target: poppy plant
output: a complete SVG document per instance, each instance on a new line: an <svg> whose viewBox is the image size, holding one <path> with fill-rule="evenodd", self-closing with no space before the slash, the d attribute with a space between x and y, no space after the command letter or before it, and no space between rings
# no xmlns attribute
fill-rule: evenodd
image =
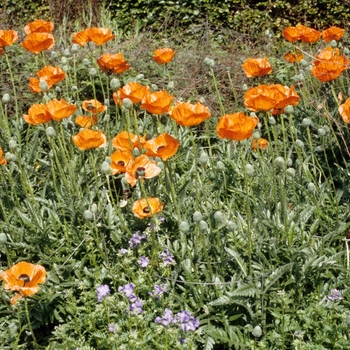
<svg viewBox="0 0 350 350"><path fill-rule="evenodd" d="M113 175L126 172L126 167L131 160L133 160L132 152L128 151L124 151L118 150L111 155L110 156L111 162L110 167Z"/></svg>
<svg viewBox="0 0 350 350"><path fill-rule="evenodd" d="M77 116L75 120L75 123L81 127L83 128L87 128L88 129L97 124L98 120L97 115L92 115L90 116Z"/></svg>
<svg viewBox="0 0 350 350"><path fill-rule="evenodd" d="M82 46L91 41L100 46L107 42L115 37L111 32L112 31L108 28L91 28L89 27L84 30L73 34L73 43L76 43Z"/></svg>
<svg viewBox="0 0 350 350"><path fill-rule="evenodd" d="M18 38L18 34L16 31L12 30L0 30L0 47L2 47L11 46Z"/></svg>
<svg viewBox="0 0 350 350"><path fill-rule="evenodd" d="M303 58L303 54L298 50L295 50L295 52L290 52L286 53L283 57L287 62L292 63L300 62Z"/></svg>
<svg viewBox="0 0 350 350"><path fill-rule="evenodd" d="M342 118L344 122L350 124L350 98L348 98L345 102L345 103L339 106L338 111Z"/></svg>
<svg viewBox="0 0 350 350"><path fill-rule="evenodd" d="M234 114L227 114L221 117L217 125L216 129L217 133L220 138L226 138L238 141L246 139L251 136L254 129L258 123L258 118L256 117L250 118L252 117L246 116L243 112L239 112Z"/></svg>
<svg viewBox="0 0 350 350"><path fill-rule="evenodd" d="M112 144L114 148L124 151L128 151L130 152L135 148L141 149L145 143L145 137L139 137L136 135L130 132L126 131L122 131L112 139Z"/></svg>
<svg viewBox="0 0 350 350"><path fill-rule="evenodd" d="M121 53L118 53L113 55L109 54L105 54L100 57L97 61L98 64L102 71L106 72L111 71L112 71L117 74L119 74L129 69L130 65L126 61Z"/></svg>
<svg viewBox="0 0 350 350"><path fill-rule="evenodd" d="M184 102L178 102L175 106L169 113L170 117L176 121L179 125L186 126L194 126L199 124L210 117L210 112L208 108L199 102L195 104Z"/></svg>
<svg viewBox="0 0 350 350"><path fill-rule="evenodd" d="M165 64L171 62L176 52L170 48L161 48L163 49L158 49L154 51L154 53L152 57L157 63L161 64Z"/></svg>
<svg viewBox="0 0 350 350"><path fill-rule="evenodd" d="M145 198L138 200L133 204L132 209L133 213L139 218L142 219L153 216L155 214L162 211L164 206L164 202L163 204L159 199L160 198L154 198L148 197L147 199Z"/></svg>
<svg viewBox="0 0 350 350"><path fill-rule="evenodd" d="M59 67L47 66L37 72L37 76L40 78L29 78L29 86L33 93L38 93L42 92L40 86L40 79L44 80L47 84L48 86L48 90L55 84L65 79L66 75L65 72Z"/></svg>
<svg viewBox="0 0 350 350"><path fill-rule="evenodd" d="M282 34L286 40L290 42L294 42L300 40L306 43L310 43L318 41L321 35L321 33L316 30L302 25L299 25L295 27L289 27L283 30Z"/></svg>
<svg viewBox="0 0 350 350"><path fill-rule="evenodd" d="M62 98L59 102L56 98L45 104L45 106L52 119L56 121L61 121L61 120L69 117L76 111L77 107L77 106L73 104L70 104Z"/></svg>
<svg viewBox="0 0 350 350"><path fill-rule="evenodd" d="M268 60L268 58L248 58L244 63L242 66L244 70L246 75L248 78L253 77L266 75L271 73L272 69L272 68Z"/></svg>
<svg viewBox="0 0 350 350"><path fill-rule="evenodd" d="M257 150L258 149L263 150L267 149L268 145L268 141L267 140L263 138L260 138L257 140L254 139L251 146L253 150Z"/></svg>
<svg viewBox="0 0 350 350"><path fill-rule="evenodd" d="M168 112L170 108L170 105L174 97L169 95L166 91L161 90L161 91L147 93L142 100L141 106L140 107L148 112L152 114L162 114Z"/></svg>
<svg viewBox="0 0 350 350"><path fill-rule="evenodd" d="M53 31L54 27L54 26L53 22L44 21L44 20L37 19L37 20L31 22L27 24L24 28L24 30L27 35L31 33L50 33Z"/></svg>
<svg viewBox="0 0 350 350"><path fill-rule="evenodd" d="M117 90L119 91L113 93L113 100L114 100L116 104L121 105L124 98L128 98L130 99L132 103L137 103L142 101L142 100L149 91L150 90L149 86L145 86L140 84L136 82L129 82L121 88Z"/></svg>
<svg viewBox="0 0 350 350"><path fill-rule="evenodd" d="M90 29L91 29L89 26L88 28L82 31L75 33L72 34L73 38L72 42L77 44L81 46L83 46L87 44L87 43L91 41L91 40L88 34Z"/></svg>
<svg viewBox="0 0 350 350"><path fill-rule="evenodd" d="M156 176L161 172L161 168L158 167L155 162L153 162L145 155L141 155L132 160L127 164L126 168L125 179L131 186L135 186L138 179L143 178L148 179L152 178Z"/></svg>
<svg viewBox="0 0 350 350"><path fill-rule="evenodd" d="M7 160L3 157L3 151L1 147L0 148L0 165L5 165L7 164Z"/></svg>
<svg viewBox="0 0 350 350"><path fill-rule="evenodd" d="M86 150L94 148L98 148L105 147L107 144L107 139L105 135L105 134L98 130L98 131L87 129L83 129L77 134L71 137L76 146L82 150Z"/></svg>
<svg viewBox="0 0 350 350"><path fill-rule="evenodd" d="M329 42L333 40L337 40L336 41L341 39L345 33L345 30L341 28L334 26L333 26L329 28L323 31L322 30L321 36L322 34L322 38L325 42Z"/></svg>
<svg viewBox="0 0 350 350"><path fill-rule="evenodd" d="M17 300L23 297L27 297L32 295L38 292L40 288L39 288L38 284L43 284L46 280L46 271L44 267L40 265L36 264L36 265L30 263L24 262L20 262L0 274L0 278L5 282L4 289L8 289L12 291L19 292L19 294L17 294L11 299L11 303L15 304Z"/></svg>
<svg viewBox="0 0 350 350"><path fill-rule="evenodd" d="M92 100L86 100L82 102L82 109L86 111L95 114L101 113L105 111L107 107L95 99L90 99Z"/></svg>
<svg viewBox="0 0 350 350"><path fill-rule="evenodd" d="M28 123L32 125L36 125L41 124L48 122L52 120L51 116L44 105L42 104L35 104L30 107L28 111L28 115L23 115L23 119Z"/></svg>
<svg viewBox="0 0 350 350"><path fill-rule="evenodd" d="M22 47L31 52L37 54L45 50L49 50L53 47L55 43L54 38L51 34L47 33L30 33L21 44Z"/></svg>
<svg viewBox="0 0 350 350"><path fill-rule="evenodd" d="M146 155L155 157L159 157L164 161L168 159L174 155L177 151L179 147L179 141L171 135L164 133L153 139L147 140L143 147L147 150Z"/></svg>

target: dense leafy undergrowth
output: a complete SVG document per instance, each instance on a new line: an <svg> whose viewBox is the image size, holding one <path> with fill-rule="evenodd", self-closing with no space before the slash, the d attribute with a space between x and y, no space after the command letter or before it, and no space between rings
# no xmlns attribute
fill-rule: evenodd
<svg viewBox="0 0 350 350"><path fill-rule="evenodd" d="M0 349L338 349L349 349L349 258L348 242L349 218L349 142L350 98L348 32L329 42L326 33L314 40L316 33L305 27L292 28L293 40L284 32L285 39L276 38L267 31L258 39L226 32L213 38L209 29L189 28L185 41L178 37L157 40L146 32L127 37L116 31L80 28L73 37L62 28L40 22L41 34L33 35L35 24L17 33L0 31L1 55L1 90L0 145L3 151L0 169L0 256L3 284L0 309ZM114 23L105 19L100 28L115 28ZM299 62L289 63L297 54ZM255 61L247 58L269 58Z"/></svg>

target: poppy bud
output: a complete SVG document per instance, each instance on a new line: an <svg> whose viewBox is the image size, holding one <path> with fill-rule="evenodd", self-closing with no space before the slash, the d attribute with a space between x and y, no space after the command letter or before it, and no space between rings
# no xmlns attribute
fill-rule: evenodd
<svg viewBox="0 0 350 350"><path fill-rule="evenodd" d="M124 108L128 109L132 109L133 105L132 101L128 98L124 98L122 101Z"/></svg>
<svg viewBox="0 0 350 350"><path fill-rule="evenodd" d="M48 86L47 82L43 79L40 79L39 86L42 92L47 92L48 90Z"/></svg>
<svg viewBox="0 0 350 350"><path fill-rule="evenodd" d="M286 163L286 164L288 167L292 165L293 164L293 160L291 158L287 158Z"/></svg>
<svg viewBox="0 0 350 350"><path fill-rule="evenodd" d="M56 88L55 86L55 92L57 93L61 93L62 90L61 89L58 85Z"/></svg>
<svg viewBox="0 0 350 350"><path fill-rule="evenodd" d="M304 127L309 127L312 123L311 119L307 118L304 118L302 121L301 125Z"/></svg>
<svg viewBox="0 0 350 350"><path fill-rule="evenodd" d="M105 163L106 161L109 165L110 164L112 163L112 159L108 156L105 157Z"/></svg>
<svg viewBox="0 0 350 350"><path fill-rule="evenodd" d="M78 91L78 87L74 85L73 85L71 89L72 89L73 93L74 92Z"/></svg>
<svg viewBox="0 0 350 350"><path fill-rule="evenodd" d="M199 158L199 162L203 165L206 165L208 163L209 159L208 154L204 152L202 153L201 154Z"/></svg>
<svg viewBox="0 0 350 350"><path fill-rule="evenodd" d="M242 88L244 91L248 90L248 88L247 84L243 84L242 87Z"/></svg>
<svg viewBox="0 0 350 350"><path fill-rule="evenodd" d="M174 82L172 81L170 81L167 86L167 89L172 90L174 89Z"/></svg>
<svg viewBox="0 0 350 350"><path fill-rule="evenodd" d="M308 191L312 193L315 193L316 191L316 186L311 182L310 182L307 187Z"/></svg>
<svg viewBox="0 0 350 350"><path fill-rule="evenodd" d="M226 224L228 229L230 230L234 230L235 226L234 222L233 222L229 220Z"/></svg>
<svg viewBox="0 0 350 350"><path fill-rule="evenodd" d="M323 137L324 136L326 135L326 130L325 132L324 128L318 128L317 132L319 136Z"/></svg>
<svg viewBox="0 0 350 350"><path fill-rule="evenodd" d="M223 162L219 161L217 163L217 170L222 171L226 170L225 169L225 166Z"/></svg>
<svg viewBox="0 0 350 350"><path fill-rule="evenodd" d="M5 93L2 98L2 103L4 104L8 104L10 102L11 98L9 94L7 93Z"/></svg>
<svg viewBox="0 0 350 350"><path fill-rule="evenodd" d="M64 65L65 65L69 62L68 61L67 57L62 57L61 59L61 63Z"/></svg>
<svg viewBox="0 0 350 350"><path fill-rule="evenodd" d="M49 126L46 130L46 135L49 137L55 137L56 135L56 133L53 127Z"/></svg>
<svg viewBox="0 0 350 350"><path fill-rule="evenodd" d="M79 49L80 46L77 44L73 44L71 48L72 53L77 53Z"/></svg>
<svg viewBox="0 0 350 350"><path fill-rule="evenodd" d="M296 148L297 147L301 149L304 148L304 144L303 141L302 141L298 139L295 141Z"/></svg>
<svg viewBox="0 0 350 350"><path fill-rule="evenodd" d="M151 84L150 90L151 92L155 92L158 91L158 86L155 84Z"/></svg>
<svg viewBox="0 0 350 350"><path fill-rule="evenodd" d="M257 338L261 337L262 333L262 330L260 326L258 325L255 327L254 328L252 332L252 335Z"/></svg>
<svg viewBox="0 0 350 350"><path fill-rule="evenodd" d="M345 47L344 50L344 54L348 56L350 53L350 52L349 48Z"/></svg>
<svg viewBox="0 0 350 350"><path fill-rule="evenodd" d="M253 139L257 140L261 138L261 135L259 131L254 131L252 135L253 137Z"/></svg>
<svg viewBox="0 0 350 350"><path fill-rule="evenodd" d="M135 147L132 152L133 156L136 157L140 156L140 150L139 149Z"/></svg>
<svg viewBox="0 0 350 350"><path fill-rule="evenodd" d="M93 213L89 210L85 210L84 213L84 218L89 221L91 221L93 218Z"/></svg>
<svg viewBox="0 0 350 350"><path fill-rule="evenodd" d="M144 74L138 74L135 79L137 80L141 80L144 79Z"/></svg>
<svg viewBox="0 0 350 350"><path fill-rule="evenodd" d="M16 160L16 155L10 152L6 152L5 157L5 159L9 162L15 162Z"/></svg>
<svg viewBox="0 0 350 350"><path fill-rule="evenodd" d="M274 117L272 116L270 117L269 118L269 124L274 125L276 124L276 121Z"/></svg>
<svg viewBox="0 0 350 350"><path fill-rule="evenodd" d="M326 134L330 133L330 129L328 125L324 125L323 128L325 130Z"/></svg>
<svg viewBox="0 0 350 350"><path fill-rule="evenodd" d="M214 214L214 220L217 222L223 222L224 218L224 217L221 211L216 211Z"/></svg>
<svg viewBox="0 0 350 350"><path fill-rule="evenodd" d="M157 162L157 166L162 170L164 170L164 163L162 162Z"/></svg>
<svg viewBox="0 0 350 350"><path fill-rule="evenodd" d="M5 244L7 243L7 238L6 234L2 232L1 234L0 232L0 243Z"/></svg>
<svg viewBox="0 0 350 350"><path fill-rule="evenodd" d="M9 147L11 151L16 151L17 147L17 144L15 140L10 140L9 143Z"/></svg>
<svg viewBox="0 0 350 350"><path fill-rule="evenodd" d="M104 105L108 107L110 104L110 103L109 99L105 99L104 101Z"/></svg>
<svg viewBox="0 0 350 350"><path fill-rule="evenodd" d="M64 72L68 72L69 68L69 66L68 65L64 65L63 67L62 65L62 69Z"/></svg>
<svg viewBox="0 0 350 350"><path fill-rule="evenodd" d="M96 214L98 209L96 204L94 202L91 206L91 212L95 214Z"/></svg>
<svg viewBox="0 0 350 350"><path fill-rule="evenodd" d="M120 88L121 84L119 80L117 78L113 78L110 83L110 85L111 89L115 91L116 90L119 88Z"/></svg>
<svg viewBox="0 0 350 350"><path fill-rule="evenodd" d="M63 53L63 54L65 57L69 57L70 56L70 52L69 49L65 49Z"/></svg>
<svg viewBox="0 0 350 350"><path fill-rule="evenodd" d="M50 150L49 154L49 158L52 159L54 158L54 154L53 150Z"/></svg>
<svg viewBox="0 0 350 350"><path fill-rule="evenodd" d="M293 106L289 105L285 107L284 110L285 114L291 114L295 111L294 110Z"/></svg>
<svg viewBox="0 0 350 350"><path fill-rule="evenodd" d="M290 177L294 177L295 175L295 169L293 168L289 168L286 170L286 174Z"/></svg>
<svg viewBox="0 0 350 350"><path fill-rule="evenodd" d="M187 222L183 221L179 224L179 227L180 231L185 233L189 232L189 224Z"/></svg>
<svg viewBox="0 0 350 350"><path fill-rule="evenodd" d="M58 53L56 51L52 51L51 54L51 58L55 59L56 58L58 57Z"/></svg>
<svg viewBox="0 0 350 350"><path fill-rule="evenodd" d="M254 169L253 165L249 164L246 164L246 172L248 176L252 176L254 173Z"/></svg>
<svg viewBox="0 0 350 350"><path fill-rule="evenodd" d="M205 231L209 230L208 229L208 225L205 221L201 220L199 223L199 226L200 230Z"/></svg>
<svg viewBox="0 0 350 350"><path fill-rule="evenodd" d="M331 40L329 44L332 48L336 48L337 46L337 41L335 40Z"/></svg>
<svg viewBox="0 0 350 350"><path fill-rule="evenodd" d="M96 76L97 74L97 70L95 68L91 68L89 71L89 74L92 76Z"/></svg>
<svg viewBox="0 0 350 350"><path fill-rule="evenodd" d="M304 67L306 67L310 64L304 59L303 58L300 62L300 64Z"/></svg>
<svg viewBox="0 0 350 350"><path fill-rule="evenodd" d="M89 66L91 63L89 59L88 58L84 58L83 60L83 64L86 66Z"/></svg>
<svg viewBox="0 0 350 350"><path fill-rule="evenodd" d="M198 222L202 220L202 215L199 211L195 211L193 215L193 220L194 222Z"/></svg>
<svg viewBox="0 0 350 350"><path fill-rule="evenodd" d="M108 162L104 161L101 166L101 169L104 174L107 175L111 174L111 170L110 166Z"/></svg>
<svg viewBox="0 0 350 350"><path fill-rule="evenodd" d="M274 161L274 163L277 167L282 168L284 167L284 161L283 157L277 157Z"/></svg>

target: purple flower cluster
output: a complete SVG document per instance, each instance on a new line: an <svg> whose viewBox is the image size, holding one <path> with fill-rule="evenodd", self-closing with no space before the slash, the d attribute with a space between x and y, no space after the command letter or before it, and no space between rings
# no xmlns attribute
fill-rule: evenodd
<svg viewBox="0 0 350 350"><path fill-rule="evenodd" d="M139 299L134 293L135 284L131 283L125 285L118 288L118 291L123 293L129 300L131 303L130 307L129 305L129 311L137 313L135 314L139 314L143 312L142 307L143 307L143 303L141 299Z"/></svg>
<svg viewBox="0 0 350 350"><path fill-rule="evenodd" d="M141 256L141 257L138 261L139 266L143 267L144 268L148 266L150 262L150 260L145 256Z"/></svg>
<svg viewBox="0 0 350 350"><path fill-rule="evenodd" d="M178 313L177 313L174 317L172 311L168 309L164 309L163 317L156 317L155 321L153 322L161 324L164 326L168 326L171 324L169 323L178 324L179 326L181 331L187 332L190 331L195 331L199 326L199 320L193 316L192 316L188 310L184 310Z"/></svg>
<svg viewBox="0 0 350 350"><path fill-rule="evenodd" d="M336 289L332 289L330 294L327 298L326 296L326 300L333 301L337 300L341 300L342 299L341 294L341 292L340 291Z"/></svg>
<svg viewBox="0 0 350 350"><path fill-rule="evenodd" d="M149 295L159 298L167 291L167 285L164 283L165 284L155 285L154 288L153 292L149 292Z"/></svg>
<svg viewBox="0 0 350 350"><path fill-rule="evenodd" d="M166 265L170 265L175 263L174 258L174 256L170 253L168 249L166 249L160 254L160 258L163 260L163 264Z"/></svg>
<svg viewBox="0 0 350 350"><path fill-rule="evenodd" d="M102 301L106 296L110 294L110 289L108 285L101 285L97 287L97 298L99 302L103 302Z"/></svg>
<svg viewBox="0 0 350 350"><path fill-rule="evenodd" d="M129 246L130 244L131 248L136 248L140 244L142 239L146 239L146 234L140 235L139 230L132 235L132 236L129 241Z"/></svg>

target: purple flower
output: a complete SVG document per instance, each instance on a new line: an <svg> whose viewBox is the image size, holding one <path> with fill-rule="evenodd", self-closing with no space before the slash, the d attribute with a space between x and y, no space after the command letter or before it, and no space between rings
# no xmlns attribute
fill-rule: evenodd
<svg viewBox="0 0 350 350"><path fill-rule="evenodd" d="M163 317L156 317L154 321L155 323L159 323L166 327L167 326L173 321L173 314L171 310L169 309L165 309L163 315Z"/></svg>
<svg viewBox="0 0 350 350"><path fill-rule="evenodd" d="M118 289L118 291L124 293L127 298L134 296L134 291L135 285L132 283L121 286Z"/></svg>
<svg viewBox="0 0 350 350"><path fill-rule="evenodd" d="M199 325L199 320L191 315L189 311L185 310L176 314L176 315L173 320L173 323L179 323L180 325L180 330L187 332L188 331L193 331L197 329Z"/></svg>
<svg viewBox="0 0 350 350"><path fill-rule="evenodd" d="M108 332L114 333L115 331L115 325L111 323L112 324L109 324L108 330L110 331Z"/></svg>
<svg viewBox="0 0 350 350"><path fill-rule="evenodd" d="M175 263L174 258L174 256L170 253L168 249L164 250L160 255L160 257L163 261L164 265L169 265Z"/></svg>
<svg viewBox="0 0 350 350"><path fill-rule="evenodd" d="M341 292L340 291L336 289L332 289L330 294L327 298L326 296L326 300L332 301L336 300L340 300L342 299L341 294Z"/></svg>
<svg viewBox="0 0 350 350"><path fill-rule="evenodd" d="M123 255L125 255L128 251L129 250L123 248L119 250L119 253Z"/></svg>
<svg viewBox="0 0 350 350"><path fill-rule="evenodd" d="M97 287L97 298L100 303L110 292L110 289L108 285L101 285Z"/></svg>
<svg viewBox="0 0 350 350"><path fill-rule="evenodd" d="M163 294L167 291L167 286L165 283L160 285L155 285L154 288L153 292L148 293L152 296L160 297Z"/></svg>
<svg viewBox="0 0 350 350"><path fill-rule="evenodd" d="M145 268L146 267L149 265L150 261L147 257L143 256L138 260L138 263L140 266Z"/></svg>
<svg viewBox="0 0 350 350"><path fill-rule="evenodd" d="M139 231L138 231L134 234L133 234L129 241L129 246L130 244L131 248L135 248L140 244L142 239L146 239L146 235L145 234L141 235L140 236Z"/></svg>
<svg viewBox="0 0 350 350"><path fill-rule="evenodd" d="M139 314L143 312L142 307L143 307L143 303L142 300L136 297L135 301L130 305L129 310L132 312L136 312L134 313Z"/></svg>

